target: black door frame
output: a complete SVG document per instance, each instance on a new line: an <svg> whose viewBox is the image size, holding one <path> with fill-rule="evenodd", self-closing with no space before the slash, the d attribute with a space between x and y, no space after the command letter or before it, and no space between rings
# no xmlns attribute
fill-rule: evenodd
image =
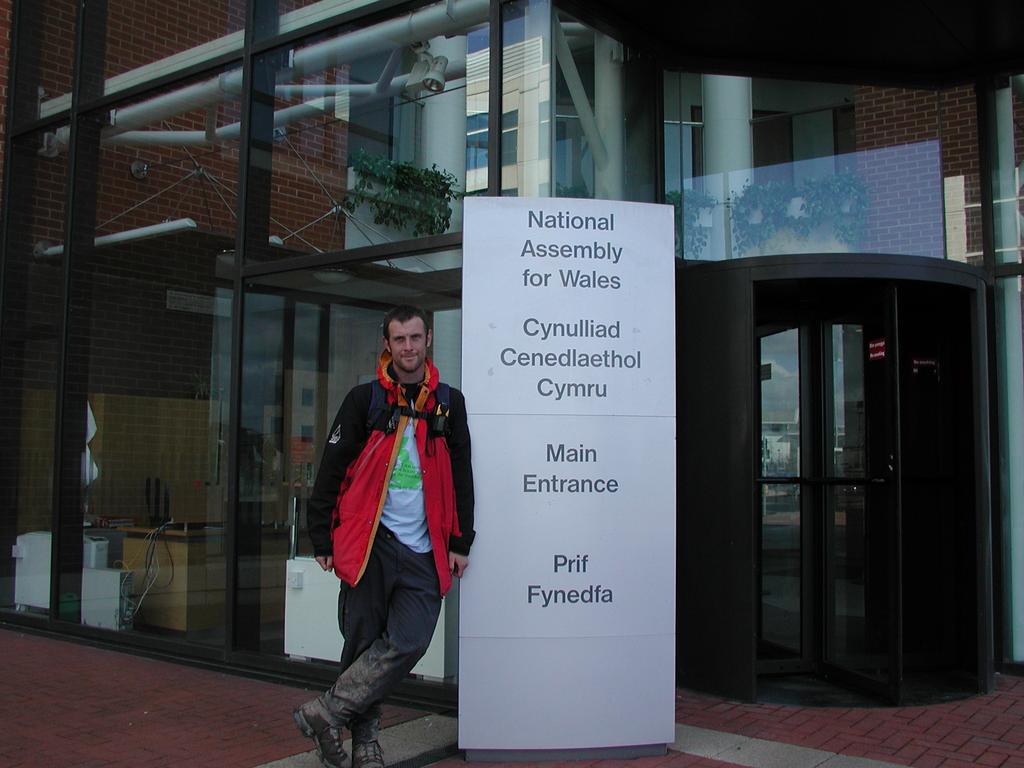
<svg viewBox="0 0 1024 768"><path fill-rule="evenodd" d="M681 264L677 274L677 327L679 371L678 573L677 577L678 677L682 685L748 701L757 699L757 617L760 581L757 571L760 490L753 480L759 458L759 443L754 437L759 383L754 361L757 344L753 301L755 284L763 281L817 279L904 280L959 286L969 295L972 357L974 498L976 542L976 584L977 690L984 693L993 689L991 499L988 357L988 287L983 271L957 262L917 257L864 254L829 254L747 259L701 264Z"/></svg>

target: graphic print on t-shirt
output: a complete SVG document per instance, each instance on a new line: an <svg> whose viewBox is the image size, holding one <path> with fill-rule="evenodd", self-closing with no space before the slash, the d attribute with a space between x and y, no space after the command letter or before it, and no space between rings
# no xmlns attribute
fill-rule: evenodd
<svg viewBox="0 0 1024 768"><path fill-rule="evenodd" d="M406 429L403 433L401 446L398 454L389 486L392 491L396 489L411 490L422 490L422 479L419 466L418 453L416 449L413 429Z"/></svg>

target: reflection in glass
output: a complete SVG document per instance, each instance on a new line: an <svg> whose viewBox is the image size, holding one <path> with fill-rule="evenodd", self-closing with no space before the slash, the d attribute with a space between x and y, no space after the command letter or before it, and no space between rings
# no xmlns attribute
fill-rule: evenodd
<svg viewBox="0 0 1024 768"><path fill-rule="evenodd" d="M654 201L655 142L654 95L649 88L656 80L649 61L613 38L589 26L564 11L554 9L547 0L520 0L503 6L504 32L503 115L518 114L518 132L503 135L502 193L507 195L542 196Z"/></svg>
<svg viewBox="0 0 1024 768"><path fill-rule="evenodd" d="M0 449L4 458L0 465L0 609L46 614L50 606L54 447L58 362L60 354L61 307L64 303L62 260L37 253L37 243L59 242L63 236L67 174L67 157L47 157L39 152L44 136L32 133L11 143L10 170L17 183L17 193L10 198L3 286L2 345L0 349Z"/></svg>
<svg viewBox="0 0 1024 768"><path fill-rule="evenodd" d="M996 259L998 263L1021 263L1024 243L1021 218L1024 182L1024 126L1019 117L1024 99L1024 75L1018 74L1010 77L1005 85L995 90L995 140L992 144L992 172L994 228Z"/></svg>
<svg viewBox="0 0 1024 768"><path fill-rule="evenodd" d="M665 83L665 199L676 206L677 252L685 259L717 260L775 254L853 252L906 254L954 258L973 263L980 256L977 158L973 140L958 140L961 132L972 130L976 122L971 87L934 91L667 72Z"/></svg>
<svg viewBox="0 0 1024 768"><path fill-rule="evenodd" d="M996 280L996 334L999 410L999 449L1001 458L1000 489L1004 517L1002 535L1004 563L1003 582L1004 592L1005 630L1004 645L1006 659L1024 662L1024 543L1024 428L1024 333L1022 329L1022 280L1019 275Z"/></svg>
<svg viewBox="0 0 1024 768"><path fill-rule="evenodd" d="M103 6L106 15L105 72L108 82L105 93L110 93L153 76L152 69L166 75L168 70L194 64L222 53L240 49L246 14L246 0L160 0L159 4L134 0L106 0Z"/></svg>
<svg viewBox="0 0 1024 768"><path fill-rule="evenodd" d="M461 252L444 251L367 263L351 263L264 276L248 281L245 301L241 440L239 458L241 532L239 556L240 622L239 643L253 650L335 660L341 646L332 640L337 625L329 605L337 596L337 579L314 565L307 532L306 506L331 424L345 395L354 385L373 380L381 348L381 318L396 303L411 302L423 307L431 318L434 339L431 354L444 380L457 387L461 377ZM439 677L455 674L447 661L429 655L416 671ZM286 574L303 572L304 589L286 589ZM308 621L309 612L317 613L323 626ZM445 601L455 610L451 596Z"/></svg>
<svg viewBox="0 0 1024 768"><path fill-rule="evenodd" d="M76 196L96 200L89 216L81 216L71 255L71 307L63 429L61 594L64 617L107 629L173 636L204 644L223 644L226 563L225 538L232 290L228 279L235 240L239 98L208 90L206 79L190 84L195 101L179 101L180 89L116 107L125 120L118 129L107 124L107 112L83 117ZM237 82L241 72L235 68L220 75L221 83ZM40 245L43 254L63 254L64 244ZM85 549L73 550L71 540L85 536Z"/></svg>
<svg viewBox="0 0 1024 768"><path fill-rule="evenodd" d="M486 123L481 127L479 116L487 114L487 2L464 0L453 5L451 18L442 4L420 8L405 16L382 21L370 26L326 34L287 49L269 52L257 58L257 95L253 119L252 205L246 255L249 262L342 250L443 234L461 229L461 199L464 192L485 189L487 181L474 150L486 145ZM470 176L466 161L475 163Z"/></svg>
<svg viewBox="0 0 1024 768"><path fill-rule="evenodd" d="M835 477L863 477L866 472L866 425L864 383L864 342L863 326L854 324L831 325L831 406L828 450L826 454L826 474Z"/></svg>
<svg viewBox="0 0 1024 768"><path fill-rule="evenodd" d="M18 9L17 48L18 63L11 107L16 124L23 124L41 118L51 117L70 108L70 97L75 44L78 3L73 0L37 0L30 3L21 3Z"/></svg>
<svg viewBox="0 0 1024 768"><path fill-rule="evenodd" d="M351 13L362 7L372 4L373 0L256 0L256 22L255 33L258 38L265 38L287 33L292 33L300 29L322 22L334 19L341 14Z"/></svg>
<svg viewBox="0 0 1024 768"><path fill-rule="evenodd" d="M799 337L798 328L788 330L760 338L761 420L761 476L766 477L797 477L800 473L800 392Z"/></svg>
<svg viewBox="0 0 1024 768"><path fill-rule="evenodd" d="M826 497L826 660L878 680L887 680L888 671L889 571L885 535L868 535L877 527L880 533L884 530L883 503L873 510L863 485L828 486Z"/></svg>
<svg viewBox="0 0 1024 768"><path fill-rule="evenodd" d="M799 484L762 484L761 489L761 595L760 658L771 658L790 655L800 656L801 651L801 589L802 577L801 520L801 497Z"/></svg>
<svg viewBox="0 0 1024 768"><path fill-rule="evenodd" d="M501 190L504 195L544 197L552 195L550 170L552 151L550 134L551 126L551 4L546 0L514 0L502 6L503 32L503 59L502 114L517 114L517 133L502 136L502 167Z"/></svg>

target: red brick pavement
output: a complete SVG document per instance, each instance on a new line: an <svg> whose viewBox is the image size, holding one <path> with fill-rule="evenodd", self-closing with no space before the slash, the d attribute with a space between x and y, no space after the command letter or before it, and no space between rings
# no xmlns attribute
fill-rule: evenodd
<svg viewBox="0 0 1024 768"><path fill-rule="evenodd" d="M998 676L996 693L951 703L919 707L883 708L805 708L781 705L740 703L683 690L677 691L676 721L687 725L827 751L853 757L861 757L920 768L966 768L974 766L1001 766L1005 768L1024 768L1024 678ZM536 763L526 765L560 768L571 764L574 768L615 768L629 764L630 768L727 768L731 763L670 752L667 756L629 761L585 761L568 764ZM523 763L486 763L480 768L525 768ZM447 768L468 765L458 758L451 758L438 765Z"/></svg>
<svg viewBox="0 0 1024 768"><path fill-rule="evenodd" d="M250 767L307 751L311 745L296 732L289 715L291 708L308 697L309 691L8 630L0 630L0 767L39 766L105 768L173 766ZM687 725L922 768L974 766L1024 767L1024 678L999 676L994 694L925 707L845 709L738 703L683 690L677 691L676 720ZM551 768L729 768L730 763L671 752L664 756L628 761L609 760L535 764ZM389 706L386 711L385 726L419 717L422 711ZM459 756L440 762L447 768L467 765Z"/></svg>
<svg viewBox="0 0 1024 768"><path fill-rule="evenodd" d="M805 708L778 705L737 703L684 691L677 692L677 722L705 728L920 768L958 768L962 766L1002 766L1006 768L1024 768L1024 678L998 676L995 693L950 703L925 706L889 708Z"/></svg>
<svg viewBox="0 0 1024 768"><path fill-rule="evenodd" d="M289 713L294 706L310 697L309 690L255 680L7 630L0 630L0 765L9 768L28 766L99 768L154 768L158 766L207 766L247 768L310 750L312 744L297 732ZM384 726L393 725L425 714L418 710L388 706Z"/></svg>

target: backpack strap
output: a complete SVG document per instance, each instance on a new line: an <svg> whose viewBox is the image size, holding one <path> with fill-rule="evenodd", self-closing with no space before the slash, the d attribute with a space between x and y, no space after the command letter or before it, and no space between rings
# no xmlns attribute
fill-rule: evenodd
<svg viewBox="0 0 1024 768"><path fill-rule="evenodd" d="M403 415L413 419L426 419L431 436L449 436L450 430L448 422L450 406L450 386L443 382L439 383L433 393L435 403L432 409L427 411L419 411L410 406L402 406L387 403L387 392L378 380L372 380L371 385L371 398L367 415L367 433L376 430L388 433L393 432L399 417Z"/></svg>
<svg viewBox="0 0 1024 768"><path fill-rule="evenodd" d="M371 383L371 398L367 414L366 430L368 434L374 430L385 431L391 416L391 408L388 407L386 390L378 380L374 379Z"/></svg>
<svg viewBox="0 0 1024 768"><path fill-rule="evenodd" d="M435 403L432 413L428 415L428 423L431 436L449 437L451 432L449 421L451 396L450 395L450 386L446 383L440 381L434 391Z"/></svg>

